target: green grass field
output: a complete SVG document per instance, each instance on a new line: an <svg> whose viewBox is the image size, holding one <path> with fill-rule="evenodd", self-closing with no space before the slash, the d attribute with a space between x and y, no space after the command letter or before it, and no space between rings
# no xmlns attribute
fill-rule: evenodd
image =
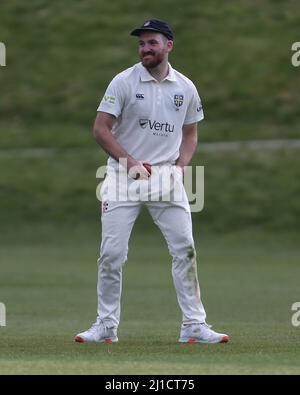
<svg viewBox="0 0 300 395"><path fill-rule="evenodd" d="M164 240L145 211L137 221L130 245L129 261L124 270L124 287L122 303L122 319L119 331L119 343L111 345L81 345L73 342L74 335L88 327L95 320L96 306L96 262L100 238L100 227L98 221L99 204L94 194L99 181L95 179L96 168L106 160L91 140L91 149L67 148L45 151L36 156L25 150L6 150L0 158L1 242L0 258L1 262L0 301L7 305L7 327L0 327L0 374L254 374L300 374L299 328L291 326L292 304L299 300L300 252L298 240L299 228L299 153L298 149L261 151L206 152L197 154L192 163L205 165L205 207L203 212L193 214L194 232L199 258L199 276L202 287L202 295L208 314L208 322L214 324L214 328L231 334L231 343L222 345L185 345L177 343L181 319L171 278L170 261Z"/></svg>
<svg viewBox="0 0 300 395"><path fill-rule="evenodd" d="M231 343L218 345L186 345L177 343L181 318L172 283L169 258L164 240L156 228L150 226L149 232L141 236L139 231L134 231L130 245L129 260L124 269L124 280L121 321L118 344L78 344L73 342L73 335L88 327L95 318L96 302L96 259L98 246L97 229L53 229L46 227L25 232L24 241L19 239L17 248L13 237L1 247L1 258L5 264L1 274L1 297L7 308L7 326L1 329L1 345L0 374L218 374L300 374L299 329L291 326L291 304L299 299L300 254L296 235L268 235L256 232L241 232L234 234L209 236L195 235L198 249L199 275L202 286L202 295L208 314L208 322L214 324L214 328L228 332L231 337Z"/></svg>

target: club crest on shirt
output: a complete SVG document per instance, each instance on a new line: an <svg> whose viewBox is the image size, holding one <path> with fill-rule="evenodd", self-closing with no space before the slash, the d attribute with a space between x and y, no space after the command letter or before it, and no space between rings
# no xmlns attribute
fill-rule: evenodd
<svg viewBox="0 0 300 395"><path fill-rule="evenodd" d="M175 94L174 97L174 103L177 108L181 107L183 105L184 97L182 94Z"/></svg>

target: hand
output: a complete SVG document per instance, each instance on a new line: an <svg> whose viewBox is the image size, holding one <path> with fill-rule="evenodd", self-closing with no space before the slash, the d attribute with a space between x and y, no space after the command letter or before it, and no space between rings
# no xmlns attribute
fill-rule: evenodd
<svg viewBox="0 0 300 395"><path fill-rule="evenodd" d="M130 161L128 161L128 175L132 178L136 180L148 180L151 175L151 164L145 162L134 160Z"/></svg>

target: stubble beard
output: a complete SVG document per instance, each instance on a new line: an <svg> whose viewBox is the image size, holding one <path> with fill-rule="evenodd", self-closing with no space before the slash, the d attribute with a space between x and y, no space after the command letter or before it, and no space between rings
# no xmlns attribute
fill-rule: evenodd
<svg viewBox="0 0 300 395"><path fill-rule="evenodd" d="M153 69L160 65L162 63L163 59L163 55L161 54L157 54L156 56L154 55L152 60L144 59L147 55L143 55L142 54L141 59L143 66L147 68L148 69Z"/></svg>

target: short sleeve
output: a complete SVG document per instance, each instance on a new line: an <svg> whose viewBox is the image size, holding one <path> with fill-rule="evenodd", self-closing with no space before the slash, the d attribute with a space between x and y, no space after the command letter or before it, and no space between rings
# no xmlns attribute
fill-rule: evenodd
<svg viewBox="0 0 300 395"><path fill-rule="evenodd" d="M125 97L125 92L124 83L120 77L116 76L111 82L107 88L105 93L96 111L102 111L113 115L118 118L121 113L124 105Z"/></svg>
<svg viewBox="0 0 300 395"><path fill-rule="evenodd" d="M195 86L193 85L191 88L191 94L187 110L186 116L184 121L184 125L191 124L203 120L204 116L201 100L199 95Z"/></svg>

